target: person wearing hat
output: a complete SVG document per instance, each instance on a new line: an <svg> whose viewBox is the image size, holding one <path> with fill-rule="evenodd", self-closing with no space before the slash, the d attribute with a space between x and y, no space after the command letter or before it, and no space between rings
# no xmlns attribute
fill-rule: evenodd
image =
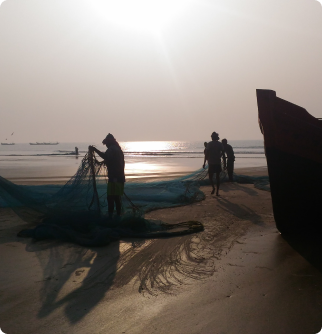
<svg viewBox="0 0 322 334"><path fill-rule="evenodd" d="M216 174L216 185L217 187L216 196L219 196L220 176L220 172L222 171L221 162L221 156L224 160L224 166L226 169L226 162L223 145L219 141L219 137L218 133L214 132L211 135L212 141L207 144L205 151L205 161L209 161L208 162L208 169L209 179L213 189L212 190L211 194L215 194L215 187L213 179L213 175ZM203 168L205 168L205 163L204 161Z"/></svg>
<svg viewBox="0 0 322 334"><path fill-rule="evenodd" d="M119 217L121 213L122 203L122 196L124 192L124 188L125 178L124 169L125 165L124 156L123 152L119 144L116 140L113 135L109 133L106 137L102 142L107 148L106 152L102 152L93 146L89 146L89 150L92 152L96 152L104 161L107 167L108 181L107 193L108 211L109 217L113 217L114 207L114 203L115 205L117 214Z"/></svg>

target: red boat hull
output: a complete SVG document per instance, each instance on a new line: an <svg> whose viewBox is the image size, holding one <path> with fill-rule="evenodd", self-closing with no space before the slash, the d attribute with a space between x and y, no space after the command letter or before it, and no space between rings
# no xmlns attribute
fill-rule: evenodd
<svg viewBox="0 0 322 334"><path fill-rule="evenodd" d="M277 97L275 92L270 90L257 90L257 96L260 127L264 136L265 153L267 161L274 215L277 227L281 233L290 233L317 230L322 232L322 121L310 115L305 109Z"/></svg>

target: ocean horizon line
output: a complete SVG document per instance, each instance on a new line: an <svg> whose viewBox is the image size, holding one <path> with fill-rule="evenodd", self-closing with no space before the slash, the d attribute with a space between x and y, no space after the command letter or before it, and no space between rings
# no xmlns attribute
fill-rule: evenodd
<svg viewBox="0 0 322 334"><path fill-rule="evenodd" d="M95 143L99 142L94 140L90 141L61 141L57 140L51 141L21 141L15 142L13 139L9 142L16 144L25 144L36 143L40 143L39 146L43 146L42 145L46 146L46 144L40 144L43 143L59 143L56 145L63 144L76 144L74 143L82 144ZM203 142L207 142L211 141L210 138L209 139L189 140L118 140L119 143L138 142L184 142L188 143ZM236 142L237 141L263 141L263 139L228 139L228 141ZM2 143L6 143L6 139L0 142ZM224 137L220 139L221 141ZM9 143L8 140L7 143ZM51 145L53 144L48 144Z"/></svg>

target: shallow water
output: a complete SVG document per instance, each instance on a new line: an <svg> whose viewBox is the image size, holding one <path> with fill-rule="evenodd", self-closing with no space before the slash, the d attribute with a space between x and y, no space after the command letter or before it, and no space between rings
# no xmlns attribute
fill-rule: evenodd
<svg viewBox="0 0 322 334"><path fill-rule="evenodd" d="M0 145L0 175L3 177L16 180L29 178L30 179L61 181L67 181L77 170L82 158L85 154L90 143L60 143L57 145L31 145L26 143L9 146ZM147 142L120 142L125 155L125 171L127 179L138 177L158 177L166 174L170 176L193 171L202 167L204 156L203 151L204 149L203 142L164 141L156 142L149 141ZM231 141L230 143L234 148L236 159L235 164L235 168L259 167L266 166L266 162L264 151L263 142L259 140L252 141ZM107 149L101 143L95 146L104 152ZM79 150L79 156L74 156L74 152L76 145Z"/></svg>

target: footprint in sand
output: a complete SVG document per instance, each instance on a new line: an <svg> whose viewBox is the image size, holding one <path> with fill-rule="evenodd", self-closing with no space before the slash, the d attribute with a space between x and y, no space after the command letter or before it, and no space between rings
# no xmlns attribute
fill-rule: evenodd
<svg viewBox="0 0 322 334"><path fill-rule="evenodd" d="M75 273L76 276L80 276L85 270L77 270ZM0 334L1 334L1 333L0 332Z"/></svg>

